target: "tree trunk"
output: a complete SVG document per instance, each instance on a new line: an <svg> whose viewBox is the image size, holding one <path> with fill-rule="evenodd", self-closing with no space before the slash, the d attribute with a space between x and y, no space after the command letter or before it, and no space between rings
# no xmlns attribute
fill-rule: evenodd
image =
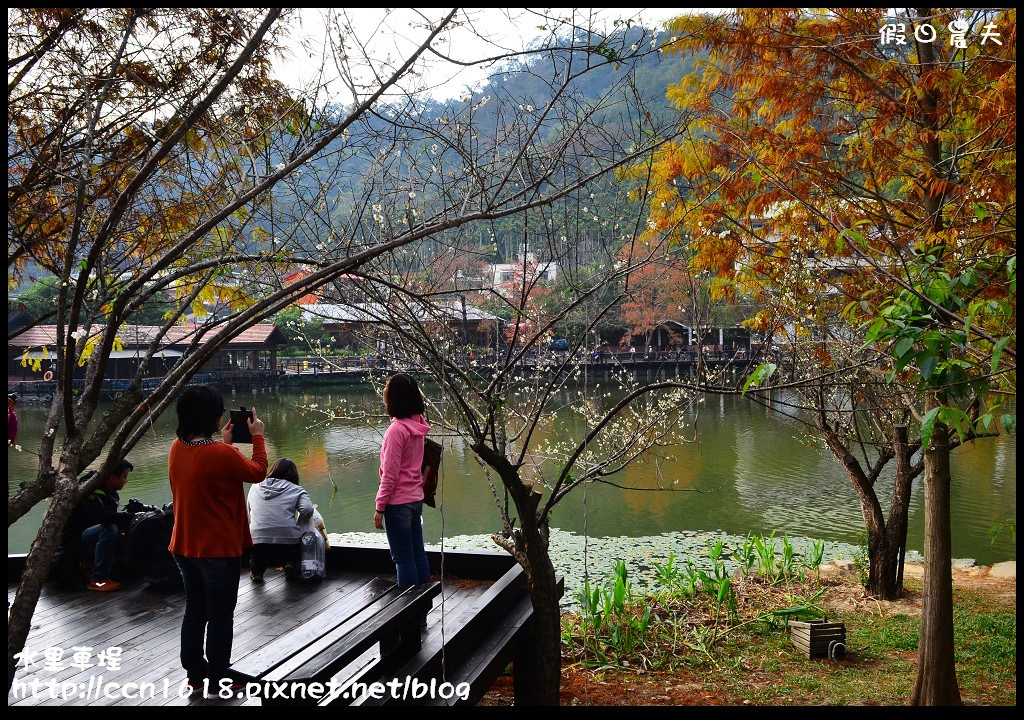
<svg viewBox="0 0 1024 720"><path fill-rule="evenodd" d="M525 571L527 585L533 608L533 616L528 635L514 660L514 681L515 701L517 706L545 705L558 705L560 696L561 662L561 632L559 599L554 569L549 554L549 532L546 516L538 518L538 508L542 495L523 484L517 470L498 452L482 443L473 446L479 456L498 471L504 485L515 505L517 515L520 519L520 528L509 537L492 535L496 543L512 554Z"/></svg>
<svg viewBox="0 0 1024 720"><path fill-rule="evenodd" d="M864 523L868 536L868 555L869 563L867 587L874 596L889 600L896 599L896 584L898 549L892 541L892 530L887 524L872 481L866 475L861 465L842 440L829 426L822 413L818 424L828 447L843 466L858 497Z"/></svg>
<svg viewBox="0 0 1024 720"><path fill-rule="evenodd" d="M895 426L891 442L895 464L895 477L887 523L877 532L878 538L872 537L869 546L870 567L869 586L870 592L876 597L887 600L897 600L903 593L902 572L913 477L909 461L910 457L907 446L907 426Z"/></svg>
<svg viewBox="0 0 1024 720"><path fill-rule="evenodd" d="M871 533L869 541L869 574L868 589L873 596L886 600L895 600L899 595L896 585L899 556L898 548L890 542L888 528Z"/></svg>
<svg viewBox="0 0 1024 720"><path fill-rule="evenodd" d="M32 617L50 568L50 564L59 542L64 523L76 505L77 499L72 489L76 482L72 477L70 488L66 477L57 481L57 490L45 514L39 531L30 548L14 600L9 609L8 626L8 690L12 685L17 665L16 655L22 652L29 633Z"/></svg>
<svg viewBox="0 0 1024 720"><path fill-rule="evenodd" d="M951 569L950 473L948 428L942 422L936 422L929 446L924 449L925 533L924 554L925 558L924 593L916 678L910 704L915 706L960 705L961 701L956 675L954 651L952 582ZM929 392L925 406L926 412L939 405L935 396Z"/></svg>
<svg viewBox="0 0 1024 720"><path fill-rule="evenodd" d="M892 596L884 596L888 599L895 599L902 596L904 588L903 581L903 574L909 516L909 509L912 493L913 472L910 463L911 453L908 447L908 430L906 425L896 425L893 429L892 447L896 464L894 484L891 499L887 532L895 552L896 573L892 588Z"/></svg>
<svg viewBox="0 0 1024 720"><path fill-rule="evenodd" d="M523 527L530 585L529 589L533 608L533 618L529 634L522 646L515 664L515 697L517 706L558 705L560 694L561 662L561 632L559 602L554 569L546 548L535 528L531 531Z"/></svg>

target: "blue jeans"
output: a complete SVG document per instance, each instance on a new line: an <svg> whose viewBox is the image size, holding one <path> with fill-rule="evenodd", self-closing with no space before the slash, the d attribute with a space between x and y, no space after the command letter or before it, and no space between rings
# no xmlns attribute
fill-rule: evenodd
<svg viewBox="0 0 1024 720"><path fill-rule="evenodd" d="M110 578L110 574L120 540L119 530L116 524L97 525L85 529L82 533L82 541L87 545L95 543L93 567L91 579L95 581L102 581Z"/></svg>
<svg viewBox="0 0 1024 720"><path fill-rule="evenodd" d="M410 586L429 582L430 576L429 565L424 547L422 527L422 500L410 503L393 505L387 505L384 512L384 524L392 558L396 565L397 581L398 586Z"/></svg>
<svg viewBox="0 0 1024 720"><path fill-rule="evenodd" d="M189 558L179 555L173 555L182 575L186 599L186 605L181 631L180 661L190 681L196 684L208 677L214 687L221 678L227 678L233 639L233 612L237 603L241 558Z"/></svg>

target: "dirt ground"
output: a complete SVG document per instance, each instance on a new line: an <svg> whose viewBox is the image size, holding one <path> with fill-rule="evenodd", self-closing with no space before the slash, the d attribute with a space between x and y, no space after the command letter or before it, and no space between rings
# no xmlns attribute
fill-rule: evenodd
<svg viewBox="0 0 1024 720"><path fill-rule="evenodd" d="M566 662L563 666L560 697L562 706L743 705L750 701L723 693L721 688L709 688L706 675L686 672L648 673L641 677L588 670ZM828 609L850 611L869 608L876 613L920 616L923 597L919 591L909 590L904 597L896 601L880 601L868 595L854 576L830 568L822 574L822 580L831 586L824 603ZM968 587L975 593L1016 604L1016 579L990 577L986 566L953 571L954 586ZM511 676L501 676L479 704L487 706L513 706L513 689ZM907 564L904 577L920 579L923 574L923 566Z"/></svg>
<svg viewBox="0 0 1024 720"><path fill-rule="evenodd" d="M822 580L836 583L827 594L824 604L827 609L851 611L859 607L870 606L875 612L920 616L923 598L921 592L908 589L902 598L895 601L880 601L872 597L851 576L830 569L830 573L822 573ZM969 588L973 592L995 599L1016 603L1016 578L1002 578L989 576L990 567L979 566L964 569L954 569L953 574L954 587ZM904 566L905 579L920 581L923 577L923 564L908 564Z"/></svg>

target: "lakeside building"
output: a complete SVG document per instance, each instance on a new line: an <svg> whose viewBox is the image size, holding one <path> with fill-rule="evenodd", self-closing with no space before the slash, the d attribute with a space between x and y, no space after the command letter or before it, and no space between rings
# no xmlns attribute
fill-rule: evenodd
<svg viewBox="0 0 1024 720"><path fill-rule="evenodd" d="M712 352L741 353L750 354L752 343L749 329L739 326L727 327L711 327L695 328L680 322L670 320L661 323L650 332L650 342L656 349L671 350L679 349L693 351L703 348ZM638 334L635 336L637 347L643 344L642 335Z"/></svg>
<svg viewBox="0 0 1024 720"><path fill-rule="evenodd" d="M287 340L275 324L266 323L255 325L241 332L202 365L198 372L272 371L277 365L277 348ZM52 372L56 356L57 325L40 325L29 329L8 341L8 380L25 381L45 380L46 373ZM158 326L125 324L116 334L122 344L121 349L112 351L105 375L108 380L127 379L133 377L148 348L162 328ZM204 326L190 323L171 327L162 339L147 368L146 377L159 377L165 375L178 359L214 338L222 330L216 327L197 339L197 334ZM95 337L102 330L102 326L93 326L88 336ZM84 367L76 370L76 377L84 376Z"/></svg>
<svg viewBox="0 0 1024 720"><path fill-rule="evenodd" d="M303 320L319 319L323 322L324 330L331 335L337 345L341 347L362 345L372 348L394 332L387 325L397 322L408 324L415 322L423 324L440 323L450 332L464 335L466 343L483 347L494 346L498 331L504 321L499 317L474 306L458 302L448 303L435 303L426 308L416 309L414 317L406 307L405 312L410 314L406 320L397 318L394 312L383 305L375 303L337 304L319 304L303 306Z"/></svg>

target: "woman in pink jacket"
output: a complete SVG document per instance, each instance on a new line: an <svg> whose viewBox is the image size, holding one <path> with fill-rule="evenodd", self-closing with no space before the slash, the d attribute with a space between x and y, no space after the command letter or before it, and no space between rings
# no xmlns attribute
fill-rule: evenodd
<svg viewBox="0 0 1024 720"><path fill-rule="evenodd" d="M425 409L423 398L415 380L407 374L397 373L388 380L383 393L385 409L392 420L383 437L380 465L380 484L375 503L374 526L385 530L393 560L396 566L398 586L408 586L430 582L429 566L424 547L422 523L423 480L421 471L424 451L424 439L430 428L423 416Z"/></svg>

